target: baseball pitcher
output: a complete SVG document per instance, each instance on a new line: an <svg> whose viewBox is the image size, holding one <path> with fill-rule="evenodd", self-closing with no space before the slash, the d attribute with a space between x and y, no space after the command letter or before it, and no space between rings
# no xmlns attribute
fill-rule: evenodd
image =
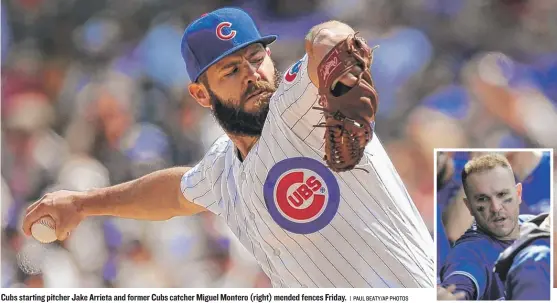
<svg viewBox="0 0 557 303"><path fill-rule="evenodd" d="M370 72L374 50L348 25L333 20L313 27L305 38L306 54L281 74L276 70L269 46L277 39L274 35L262 36L250 16L240 9L222 8L204 15L190 24L184 32L181 49L191 82L187 90L197 102L211 111L227 134L216 141L199 163L191 168L178 167L156 172L127 183L87 192L57 192L46 195L28 208L22 229L30 236L30 226L44 215L55 219L57 238L62 241L80 221L90 216L106 215L147 220L161 220L208 211L222 217L239 240L256 259L276 287L434 287L434 244L428 230L389 158L373 130L379 103Z"/></svg>

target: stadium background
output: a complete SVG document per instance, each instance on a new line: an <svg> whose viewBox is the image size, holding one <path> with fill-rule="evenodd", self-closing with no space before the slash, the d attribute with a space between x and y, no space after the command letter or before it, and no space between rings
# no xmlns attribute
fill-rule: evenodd
<svg viewBox="0 0 557 303"><path fill-rule="evenodd" d="M432 233L435 226L433 218L433 147L557 147L556 106L557 94L557 2L550 0L333 0L189 1L167 0L6 0L1 2L2 118L2 206L1 287L248 287L269 286L268 281L254 262L232 238L221 221L210 215L174 219L164 222L146 222L109 218L89 218L63 243L41 245L22 236L20 224L24 208L45 192L60 189L81 190L123 182L161 168L177 165L193 165L221 132L209 113L196 104L186 92L188 79L179 50L180 38L186 25L201 14L224 5L238 5L252 13L262 32L278 34L280 38L271 48L279 69L283 71L303 54L303 37L312 25L330 19L338 19L352 25L372 44L379 44L372 71L381 100L377 131Z"/></svg>

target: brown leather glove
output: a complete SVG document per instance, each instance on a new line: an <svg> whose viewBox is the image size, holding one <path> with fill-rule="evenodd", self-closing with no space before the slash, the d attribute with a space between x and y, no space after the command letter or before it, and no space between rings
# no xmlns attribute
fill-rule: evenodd
<svg viewBox="0 0 557 303"><path fill-rule="evenodd" d="M318 67L320 107L313 107L324 112L325 121L315 127L327 127L325 134L325 152L324 159L331 170L341 172L353 169L360 161L363 156L365 147L372 140L374 124L378 103L377 93L373 86L370 68L373 57L373 49L369 47L363 38L358 37L356 33L336 45L322 60ZM362 70L357 76L357 83L351 88L337 82L344 75L350 72L355 66L359 66Z"/></svg>

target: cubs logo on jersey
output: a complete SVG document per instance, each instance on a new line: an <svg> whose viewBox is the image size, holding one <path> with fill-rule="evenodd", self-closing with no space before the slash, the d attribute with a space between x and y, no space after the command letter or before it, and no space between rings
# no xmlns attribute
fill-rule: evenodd
<svg viewBox="0 0 557 303"><path fill-rule="evenodd" d="M340 190L336 179L330 170L318 161L310 158L299 157L282 160L273 166L267 176L264 186L264 196L267 208L274 221L284 229L297 234L309 234L321 230L331 222L338 210L340 199Z"/></svg>
<svg viewBox="0 0 557 303"><path fill-rule="evenodd" d="M293 65L291 67L285 74L284 77L285 81L289 83L293 82L296 78L299 72L303 62L303 59L301 59L298 61Z"/></svg>

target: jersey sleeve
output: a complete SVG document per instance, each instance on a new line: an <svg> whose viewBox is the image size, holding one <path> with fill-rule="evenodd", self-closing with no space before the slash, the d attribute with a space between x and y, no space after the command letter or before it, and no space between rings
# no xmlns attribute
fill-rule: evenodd
<svg viewBox="0 0 557 303"><path fill-rule="evenodd" d="M509 271L506 283L507 295L508 299L513 300L549 300L551 288L550 279L550 251L549 240L545 241L542 239L535 241L515 256L513 263Z"/></svg>
<svg viewBox="0 0 557 303"><path fill-rule="evenodd" d="M478 300L485 291L488 280L488 275L489 269L487 264L485 264L484 260L474 247L474 242L459 244L453 248L448 255L446 260L441 269L440 276L441 283L443 287L447 287L452 284L456 284L456 292L464 292L469 300Z"/></svg>
<svg viewBox="0 0 557 303"><path fill-rule="evenodd" d="M223 179L222 176L225 169L225 157L228 150L233 147L232 142L225 135L216 141L200 162L182 176L181 183L181 191L185 198L189 201L204 207L217 215L221 215L223 211L223 200L220 183Z"/></svg>
<svg viewBox="0 0 557 303"><path fill-rule="evenodd" d="M323 115L321 111L311 108L318 105L318 89L309 78L308 67L308 56L306 55L289 67L282 77L281 82L270 104L270 112L277 120L279 119L300 138L305 141L314 134L320 133L315 131L315 125L322 121ZM318 141L322 141L322 132L320 132L321 137Z"/></svg>

